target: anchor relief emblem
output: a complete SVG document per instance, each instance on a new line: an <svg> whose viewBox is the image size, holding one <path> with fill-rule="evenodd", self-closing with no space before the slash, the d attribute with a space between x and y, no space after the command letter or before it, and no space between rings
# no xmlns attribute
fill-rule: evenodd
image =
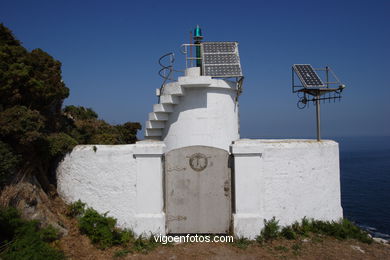
<svg viewBox="0 0 390 260"><path fill-rule="evenodd" d="M189 164L192 169L199 172L204 170L207 166L208 165L208 161L207 156L201 153L195 153L189 157Z"/></svg>

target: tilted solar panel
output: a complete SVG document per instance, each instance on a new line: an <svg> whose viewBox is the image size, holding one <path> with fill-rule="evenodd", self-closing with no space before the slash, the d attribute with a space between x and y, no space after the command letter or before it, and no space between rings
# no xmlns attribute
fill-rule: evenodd
<svg viewBox="0 0 390 260"><path fill-rule="evenodd" d="M238 51L238 42L202 42L202 61L203 75L207 76L218 77L241 77L242 73L240 61Z"/></svg>
<svg viewBox="0 0 390 260"><path fill-rule="evenodd" d="M323 83L314 70L311 65L307 64L294 64L293 67L294 70L305 87L315 87L324 86L324 84Z"/></svg>

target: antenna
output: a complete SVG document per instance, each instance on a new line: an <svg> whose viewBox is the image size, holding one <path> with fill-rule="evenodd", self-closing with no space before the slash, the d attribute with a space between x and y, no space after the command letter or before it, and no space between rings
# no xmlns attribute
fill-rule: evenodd
<svg viewBox="0 0 390 260"><path fill-rule="evenodd" d="M327 66L323 68L314 69L310 64L294 64L292 67L292 92L297 94L299 99L297 105L299 109L302 109L309 105L310 101L314 103L316 107L316 117L317 137L317 141L321 141L320 120L320 102L341 100L341 93L345 87L340 81L331 68ZM324 75L326 81L322 81L317 72ZM301 84L302 85L295 85L295 79L297 76Z"/></svg>

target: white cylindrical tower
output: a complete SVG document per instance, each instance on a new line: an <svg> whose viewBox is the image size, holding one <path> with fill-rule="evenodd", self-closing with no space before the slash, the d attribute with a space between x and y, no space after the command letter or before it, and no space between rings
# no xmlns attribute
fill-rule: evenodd
<svg viewBox="0 0 390 260"><path fill-rule="evenodd" d="M239 122L238 95L241 93L243 78L238 51L238 42L202 42L203 37L199 25L194 31L194 43L183 44L181 51L185 56L186 66L185 75L172 83L174 70L173 66L174 56L171 52L161 57L159 62L162 67L159 73L164 79L162 86L156 93L159 97L159 103L153 106L153 112L149 113L148 120L145 125L145 139L164 140L166 147L166 151L183 147L199 145L214 147L229 151L229 146L235 141L239 139ZM166 65L161 59L169 57L170 64ZM195 51L195 56L192 56L192 47Z"/></svg>
<svg viewBox="0 0 390 260"><path fill-rule="evenodd" d="M180 77L176 83L166 85L165 93L171 93L175 89L180 88L183 94L175 105L166 122L163 130L162 137L167 147L167 151L178 148L194 145L202 145L220 148L229 151L229 146L234 141L239 139L239 119L236 82L232 82L220 79L213 79L208 76L200 76L200 67L188 68L185 77Z"/></svg>

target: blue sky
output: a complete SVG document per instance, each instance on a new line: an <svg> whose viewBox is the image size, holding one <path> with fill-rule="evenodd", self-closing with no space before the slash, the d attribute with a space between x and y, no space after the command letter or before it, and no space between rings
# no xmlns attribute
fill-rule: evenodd
<svg viewBox="0 0 390 260"><path fill-rule="evenodd" d="M65 104L80 105L93 108L105 120L111 123L122 123L128 121L140 121L143 125L156 100L155 91L160 85L162 80L157 74L159 67L157 61L160 56L170 51L175 51L177 55L177 69L182 69L183 58L179 53L179 45L189 42L189 33L198 23L201 27L206 41L238 41L242 66L245 77L244 92L240 98L241 136L254 138L315 137L315 106L300 111L296 106L297 96L291 92L291 64L309 63L316 67L331 66L347 87L340 102L322 105L322 134L324 138L335 136L373 136L390 135L390 0L364 1L203 1L18 1L0 1L0 21L10 28L27 49L41 48L63 63L63 78L71 93Z"/></svg>

